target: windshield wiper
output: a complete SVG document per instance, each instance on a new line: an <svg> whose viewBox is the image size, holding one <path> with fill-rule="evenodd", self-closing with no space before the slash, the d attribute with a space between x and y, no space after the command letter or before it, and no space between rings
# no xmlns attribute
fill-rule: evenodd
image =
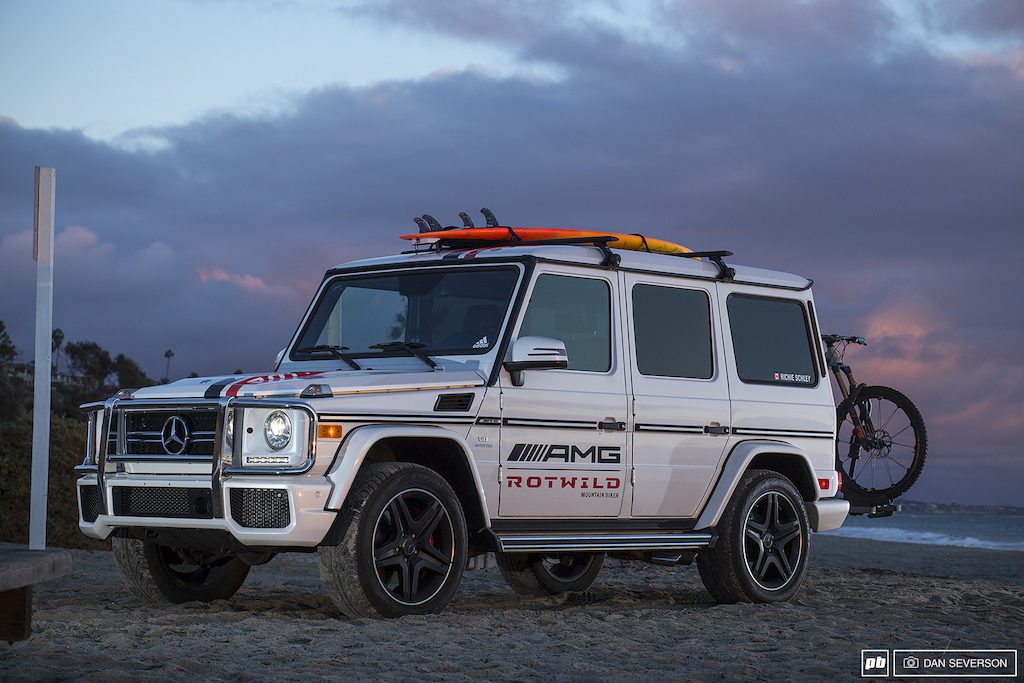
<svg viewBox="0 0 1024 683"><path fill-rule="evenodd" d="M369 348L379 349L386 351L402 350L411 355L416 357L424 362L432 369L437 368L437 363L431 359L428 355L418 349L425 347L423 343L410 343L398 341L393 341L373 345Z"/></svg>
<svg viewBox="0 0 1024 683"><path fill-rule="evenodd" d="M320 351L325 351L330 353L336 358L345 362L355 370L361 370L361 368L351 357L346 354L341 353L342 350L348 350L348 347L343 346L323 345L315 345L294 350L298 353L308 353Z"/></svg>

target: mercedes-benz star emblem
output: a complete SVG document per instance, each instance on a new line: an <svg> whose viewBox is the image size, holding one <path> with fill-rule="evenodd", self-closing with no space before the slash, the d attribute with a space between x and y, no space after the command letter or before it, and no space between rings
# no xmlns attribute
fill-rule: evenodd
<svg viewBox="0 0 1024 683"><path fill-rule="evenodd" d="M176 456L182 455L185 451L187 446L189 435L188 426L184 419L175 415L167 419L163 426L161 434L163 448L168 454Z"/></svg>

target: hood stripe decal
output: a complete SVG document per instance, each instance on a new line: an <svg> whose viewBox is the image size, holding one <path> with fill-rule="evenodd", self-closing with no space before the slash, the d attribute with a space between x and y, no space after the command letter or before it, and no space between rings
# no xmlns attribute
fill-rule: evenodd
<svg viewBox="0 0 1024 683"><path fill-rule="evenodd" d="M235 381L235 377L232 377L213 384L208 387L203 398L212 399L220 398L221 390L228 385Z"/></svg>

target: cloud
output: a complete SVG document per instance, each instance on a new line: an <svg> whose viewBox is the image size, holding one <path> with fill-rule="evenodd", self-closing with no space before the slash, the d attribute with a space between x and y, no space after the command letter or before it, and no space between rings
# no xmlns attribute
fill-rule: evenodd
<svg viewBox="0 0 1024 683"><path fill-rule="evenodd" d="M728 1L648 4L641 19L618 30L613 20L626 4L605 3L606 16L586 17L574 3L467 3L453 14L436 3L387 2L364 6L383 22L418 23L426 29L506 41L524 61L554 65L558 78L496 77L475 68L360 88L332 86L305 93L275 116L235 116L219 111L180 126L145 130L158 144L135 149L97 143L74 131L43 131L0 125L0 317L20 347L31 345L34 274L31 258L32 166L57 167L55 320L71 340L89 339L136 359L150 376L163 376L166 348L175 350L172 373L265 370L294 331L325 270L340 262L398 252L415 216L430 212L444 224L460 224L456 212L492 208L503 223L604 229L655 235L699 249L730 249L735 262L795 272L813 278L823 330L867 334L870 344L854 366L864 380L903 389L927 412L938 462L981 451L994 460L1019 454L1020 424L1012 419L1022 392L1021 269L1024 157L1024 93L1017 73L998 60L963 61L904 42L887 3ZM987 437L981 415L994 410L998 432Z"/></svg>

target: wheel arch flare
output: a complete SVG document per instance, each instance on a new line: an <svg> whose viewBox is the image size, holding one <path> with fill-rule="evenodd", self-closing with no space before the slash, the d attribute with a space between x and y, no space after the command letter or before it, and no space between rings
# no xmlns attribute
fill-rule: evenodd
<svg viewBox="0 0 1024 683"><path fill-rule="evenodd" d="M470 529L486 528L490 517L481 479L464 438L454 431L442 427L395 425L365 425L352 429L342 442L325 476L332 486L324 509L340 511L356 477L364 465L385 461L410 462L428 467L446 479L463 502L463 511Z"/></svg>

